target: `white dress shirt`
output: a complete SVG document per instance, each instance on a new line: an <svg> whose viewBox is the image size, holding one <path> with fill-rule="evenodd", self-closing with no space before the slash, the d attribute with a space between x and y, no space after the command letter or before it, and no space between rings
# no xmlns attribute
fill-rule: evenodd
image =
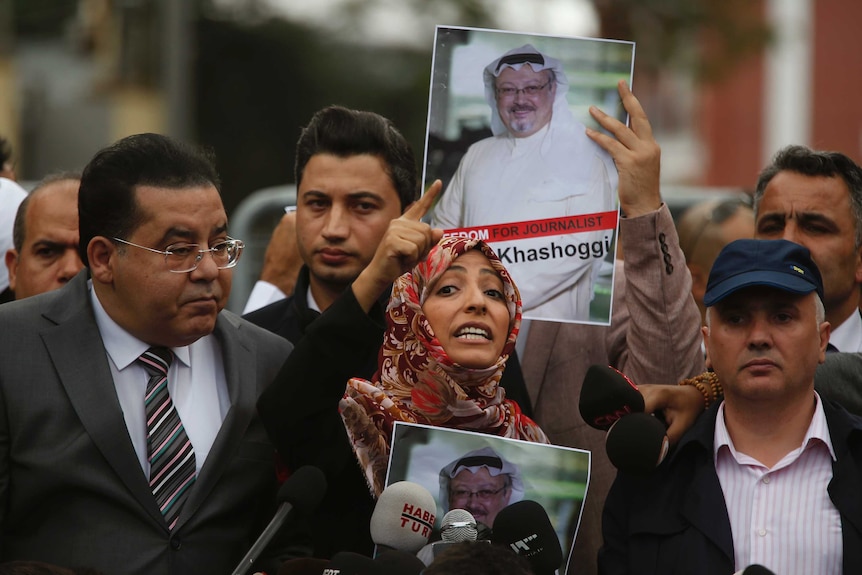
<svg viewBox="0 0 862 575"><path fill-rule="evenodd" d="M250 294L241 315L250 313L271 304L284 299L287 297L284 292L272 283L262 280L258 280L255 284Z"/></svg>
<svg viewBox="0 0 862 575"><path fill-rule="evenodd" d="M829 498L827 487L832 478L832 466L835 456L820 398L816 395L815 413L800 447L790 452L770 469L751 457L735 449L724 421L724 403L719 408L715 426L714 454L716 470L724 495L732 532L736 571L753 564L759 564L781 575L840 575L842 571L843 545L840 514Z"/></svg>
<svg viewBox="0 0 862 575"><path fill-rule="evenodd" d="M829 342L840 352L862 352L862 314L855 312L838 326L833 328L830 334Z"/></svg>
<svg viewBox="0 0 862 575"><path fill-rule="evenodd" d="M195 451L196 473L200 472L230 405L221 350L215 335L210 334L187 346L172 349L175 356L168 374L168 391ZM147 451L147 435L144 396L149 376L145 368L135 360L150 347L124 330L109 316L100 303L90 283L90 292L96 320L107 353L116 391L130 437L145 476L149 477L150 466Z"/></svg>

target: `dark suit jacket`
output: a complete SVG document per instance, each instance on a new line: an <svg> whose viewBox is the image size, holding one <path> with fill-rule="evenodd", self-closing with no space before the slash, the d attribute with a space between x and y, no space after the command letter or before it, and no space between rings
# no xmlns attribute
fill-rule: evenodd
<svg viewBox="0 0 862 575"><path fill-rule="evenodd" d="M130 441L87 290L87 271L83 270L63 289L0 306L0 485L0 561L31 558L61 565L93 567L107 574L175 575L230 573L273 515L276 483L273 448L256 413L255 403L263 387L271 380L290 351L291 344L227 312L220 313L215 330L222 351L231 406L173 532L169 531L154 499Z"/></svg>
<svg viewBox="0 0 862 575"><path fill-rule="evenodd" d="M676 449L653 475L640 478L619 474L607 499L603 521L604 545L599 555L599 570L601 574L728 575L734 573L734 555L731 529L722 491L713 463L713 441L718 404L715 404L682 439ZM843 574L855 575L862 572L862 418L850 414L836 403L824 399L823 406L837 459L833 464L833 477L828 488L829 495L841 515L844 557Z"/></svg>

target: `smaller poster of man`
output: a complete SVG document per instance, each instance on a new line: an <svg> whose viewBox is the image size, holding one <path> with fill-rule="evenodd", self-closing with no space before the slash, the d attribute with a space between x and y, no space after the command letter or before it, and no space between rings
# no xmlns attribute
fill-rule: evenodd
<svg viewBox="0 0 862 575"><path fill-rule="evenodd" d="M453 509L466 510L475 519L478 539L489 538L499 515L512 504L529 501L542 506L564 553L560 573L564 572L568 554L574 543L581 514L581 508L589 483L590 455L588 451L439 427L395 422L386 486L405 480L420 485L429 491L437 504L431 544L441 540L441 520Z"/></svg>

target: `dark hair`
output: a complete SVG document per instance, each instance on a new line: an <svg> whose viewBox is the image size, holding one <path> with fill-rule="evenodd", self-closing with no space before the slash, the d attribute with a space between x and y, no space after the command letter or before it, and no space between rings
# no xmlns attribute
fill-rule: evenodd
<svg viewBox="0 0 862 575"><path fill-rule="evenodd" d="M372 112L353 110L338 106L329 106L315 113L301 134L297 144L295 175L297 186L301 182L305 166L315 154L330 154L343 158L364 154L378 156L387 166L387 172L399 197L402 211L419 197L419 179L415 157L408 142L389 119Z"/></svg>
<svg viewBox="0 0 862 575"><path fill-rule="evenodd" d="M807 176L820 177L841 177L849 189L850 198L855 224L855 245L858 249L862 244L862 168L847 156L839 152L813 150L805 146L793 145L781 149L774 157L770 165L763 169L759 176L754 196L754 207L756 215L768 183L780 172L785 171L795 172Z"/></svg>
<svg viewBox="0 0 862 575"><path fill-rule="evenodd" d="M79 229L80 233L79 254L85 265L89 265L86 251L90 240L96 236L124 238L133 232L141 222L142 215L138 212L135 194L137 186L151 186L163 188L179 189L210 184L220 191L220 181L215 167L212 153L172 139L163 135L146 133L126 137L98 152L84 169L79 190Z"/></svg>
<svg viewBox="0 0 862 575"><path fill-rule="evenodd" d="M49 185L57 182L70 180L80 182L81 176L80 172L69 171L50 174L46 176L33 188L19 205L13 225L13 245L16 251L20 253L23 249L24 244L26 237L26 216L29 208L29 204L34 196L38 195L43 189Z"/></svg>
<svg viewBox="0 0 862 575"><path fill-rule="evenodd" d="M459 575L463 573L470 573L474 575L532 575L532 568L525 558L516 554L506 547L483 542L465 541L455 545L449 546L435 558L431 564L423 571L423 575Z"/></svg>

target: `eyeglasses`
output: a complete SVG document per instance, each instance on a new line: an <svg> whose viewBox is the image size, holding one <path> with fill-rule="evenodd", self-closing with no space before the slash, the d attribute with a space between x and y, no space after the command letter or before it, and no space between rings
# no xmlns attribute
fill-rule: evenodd
<svg viewBox="0 0 862 575"><path fill-rule="evenodd" d="M495 88L495 92L498 98L505 99L513 99L517 94L522 93L528 97L536 95L550 85L551 81L551 80L542 85L529 85L523 88L517 88L508 86L499 88Z"/></svg>
<svg viewBox="0 0 862 575"><path fill-rule="evenodd" d="M454 490L450 491L450 498L454 500L468 500L471 496L475 496L479 500L486 501L500 493L509 486L505 485L496 490L484 489L476 491L466 490Z"/></svg>
<svg viewBox="0 0 862 575"><path fill-rule="evenodd" d="M176 273L185 273L195 270L206 253L210 253L218 269L225 269L234 267L237 263L244 247L244 242L229 237L207 249L200 249L198 244L190 244L182 243L170 245L163 251L143 246L116 237L112 240L138 248L163 255L170 271Z"/></svg>

